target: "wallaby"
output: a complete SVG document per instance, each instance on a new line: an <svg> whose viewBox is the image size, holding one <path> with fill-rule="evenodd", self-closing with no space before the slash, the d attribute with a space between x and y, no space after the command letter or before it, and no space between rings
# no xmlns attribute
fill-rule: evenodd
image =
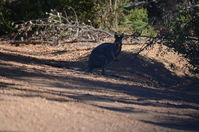
<svg viewBox="0 0 199 132"><path fill-rule="evenodd" d="M124 34L119 35L115 34L115 39L114 43L103 43L98 46L92 50L92 51L89 57L88 66L86 71L88 72L92 72L93 69L98 68L102 68L102 73L104 76L105 72L105 68L107 65L108 64L115 59L116 59L116 57L120 54L122 46L122 40L124 36Z"/></svg>

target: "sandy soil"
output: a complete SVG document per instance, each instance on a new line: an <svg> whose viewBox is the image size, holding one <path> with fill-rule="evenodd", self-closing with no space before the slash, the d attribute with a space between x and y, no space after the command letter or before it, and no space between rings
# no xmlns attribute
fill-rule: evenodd
<svg viewBox="0 0 199 132"><path fill-rule="evenodd" d="M112 62L107 68L107 76L100 75L100 70L96 70L92 73L87 73L73 69L85 67L90 51L98 44L92 43L79 43L67 44L59 46L39 45L25 45L15 46L11 45L6 42L0 42L0 132L96 132L146 132L191 131L199 131L199 79L187 71L187 60L170 50L164 50L167 52L159 52L160 47L156 44L154 48L145 51L136 58L134 58L134 53L140 49L141 45L124 45L123 50L117 61Z"/></svg>

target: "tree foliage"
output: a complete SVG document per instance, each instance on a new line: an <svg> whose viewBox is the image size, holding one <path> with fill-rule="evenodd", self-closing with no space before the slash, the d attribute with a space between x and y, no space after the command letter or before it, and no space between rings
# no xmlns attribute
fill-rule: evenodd
<svg viewBox="0 0 199 132"><path fill-rule="evenodd" d="M12 23L13 22L11 18L7 16L10 16L12 12L10 9L6 8L6 7L8 3L5 1L0 1L0 35L7 34L11 32L13 30Z"/></svg>
<svg viewBox="0 0 199 132"><path fill-rule="evenodd" d="M127 15L124 16L123 25L122 23L121 27L125 27L127 28L126 32L136 32L142 34L151 36L155 36L156 34L152 27L149 25L147 9L141 8L134 8L136 9L132 9L127 12Z"/></svg>
<svg viewBox="0 0 199 132"><path fill-rule="evenodd" d="M184 10L175 18L173 22L170 22L167 28L165 37L168 41L165 44L170 47L171 47L176 51L179 53L183 54L186 58L188 58L190 62L194 67L196 69L193 71L199 73L199 42L198 44L199 38L199 7L194 8L189 10Z"/></svg>

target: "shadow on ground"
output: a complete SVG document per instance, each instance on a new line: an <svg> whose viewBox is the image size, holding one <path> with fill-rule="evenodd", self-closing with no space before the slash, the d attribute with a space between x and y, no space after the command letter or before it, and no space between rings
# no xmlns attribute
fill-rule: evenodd
<svg viewBox="0 0 199 132"><path fill-rule="evenodd" d="M164 94L169 96L171 91L180 90L185 90L183 89L170 89L174 87L180 87L178 88L185 87L187 84L190 89L198 86L198 78L183 77L179 77L165 68L162 64L153 60L140 56L134 58L133 55L134 54L123 52L117 61L112 62L107 68L107 72L109 76L105 77L111 78L118 79L118 81L122 80L127 81L131 81L141 83L145 83L149 86L161 87L168 88L165 90L161 90ZM127 85L121 86L117 84L118 88L112 88L114 85L114 83L107 82L103 82L92 80L87 80L83 78L76 78L68 76L64 77L49 75L42 74L39 69L33 69L33 71L28 71L23 67L15 67L15 65L2 63L0 61L0 76L5 76L5 77L18 79L22 77L37 77L50 78L54 78L62 80L69 78L74 81L88 85L92 85L92 83L100 87L105 87L123 92L130 95L138 94L142 97L149 98L155 98L159 99L158 95L159 95L160 91L157 92L153 89L150 89L150 91L144 91L138 86L132 86L140 88L138 92L130 86ZM25 64L33 64L42 66L43 65L48 65L54 67L62 68L81 67L85 66L87 56L80 58L80 60L75 62L60 61L47 59L40 59L33 57L20 55L18 54L0 53L0 60L9 61ZM98 75L98 69L94 71L94 74ZM173 98L172 99L178 98L177 96ZM83 74L89 74L84 72L83 72ZM151 96L152 93L155 96ZM180 99L187 100L182 98Z"/></svg>
<svg viewBox="0 0 199 132"><path fill-rule="evenodd" d="M53 88L58 88L56 89L29 89L21 87L19 88L18 84L0 82L0 88L4 90L14 90L21 91L23 92L15 95L7 93L7 95L25 97L39 97L44 98L55 101L64 102L70 101L70 99L81 101L87 101L110 102L117 102L125 104L133 104L145 106L151 106L158 107L158 106L170 108L178 108L199 110L199 109L196 105L188 104L189 103L199 104L199 96L195 94L191 94L184 92L180 92L181 89L178 88L174 89L174 87L185 87L186 85L190 87L193 86L197 86L198 80L195 78L179 77L172 73L164 67L161 63L139 56L136 58L132 59L133 54L123 52L121 56L114 62L107 67L107 73L111 75L105 78L110 78L115 79L119 81L133 81L139 83L146 83L147 87L129 84L120 84L116 83L97 80L74 76L67 76L53 75L47 74L43 72L36 68L29 71L23 67L18 67L11 64L5 64L4 62L0 62L0 76L6 78L25 81L27 77L39 78L51 80L56 80L58 81L45 84L47 85ZM84 65L86 61L85 56L76 62L71 62L41 59L36 58L22 55L5 53L1 52L0 55L0 60L9 61L25 64L44 65L48 65L54 67L65 68L69 68L75 66L79 67ZM191 130L199 130L199 126L194 124L199 121L197 118L198 115L190 115L191 120L181 120L180 118L170 119L163 120L159 122L155 122L142 120L143 122L157 125L170 128L182 129ZM123 93L132 96L138 97L138 100L130 99L122 97L103 95L98 94L98 95L87 94L80 92L76 92L72 90L101 92L108 91L118 93ZM122 108L94 105L97 107L113 111L127 113L144 112L142 111L138 111L128 107ZM188 102L187 104L183 104L179 105L171 103L165 103L159 102L160 100L181 101ZM156 102L147 102L147 100L156 100ZM70 82L65 85L66 80ZM69 91L64 91L60 89L66 89ZM98 74L98 71L95 71L94 74ZM46 82L40 82L42 85ZM150 86L156 86L153 88ZM87 73L82 73L83 74L89 74Z"/></svg>
<svg viewBox="0 0 199 132"><path fill-rule="evenodd" d="M145 123L161 126L164 127L177 129L182 130L195 131L199 130L199 129L198 125L199 121L198 119L188 118L190 119L185 119L173 117L161 117L163 118L159 120L161 121L152 121L140 120Z"/></svg>
<svg viewBox="0 0 199 132"><path fill-rule="evenodd" d="M197 83L199 79L195 78L185 77L180 77L171 72L167 69L164 66L164 65L158 62L142 56L133 57L136 56L132 53L123 52L120 56L118 60L111 63L107 68L108 75L111 75L108 77L114 77L122 80L139 82L143 83L147 83L148 85L164 87L182 87L186 89L186 85L188 85L189 89L191 89L191 87L197 87L199 84ZM60 61L48 59L40 59L33 57L29 56L25 56L17 54L4 53L0 53L0 60L8 61L12 61L24 64L48 65L51 66L61 68L69 68L77 67L82 68L86 66L88 56L85 56L79 59L79 61ZM4 65L6 64L2 64L0 65Z"/></svg>

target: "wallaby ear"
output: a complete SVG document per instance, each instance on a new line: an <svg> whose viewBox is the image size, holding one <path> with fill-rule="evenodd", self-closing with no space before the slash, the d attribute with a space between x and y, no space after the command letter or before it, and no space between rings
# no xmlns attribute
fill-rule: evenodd
<svg viewBox="0 0 199 132"><path fill-rule="evenodd" d="M119 37L118 36L117 32L115 32L114 35L115 38Z"/></svg>
<svg viewBox="0 0 199 132"><path fill-rule="evenodd" d="M121 35L122 39L124 37L124 33L122 33Z"/></svg>

